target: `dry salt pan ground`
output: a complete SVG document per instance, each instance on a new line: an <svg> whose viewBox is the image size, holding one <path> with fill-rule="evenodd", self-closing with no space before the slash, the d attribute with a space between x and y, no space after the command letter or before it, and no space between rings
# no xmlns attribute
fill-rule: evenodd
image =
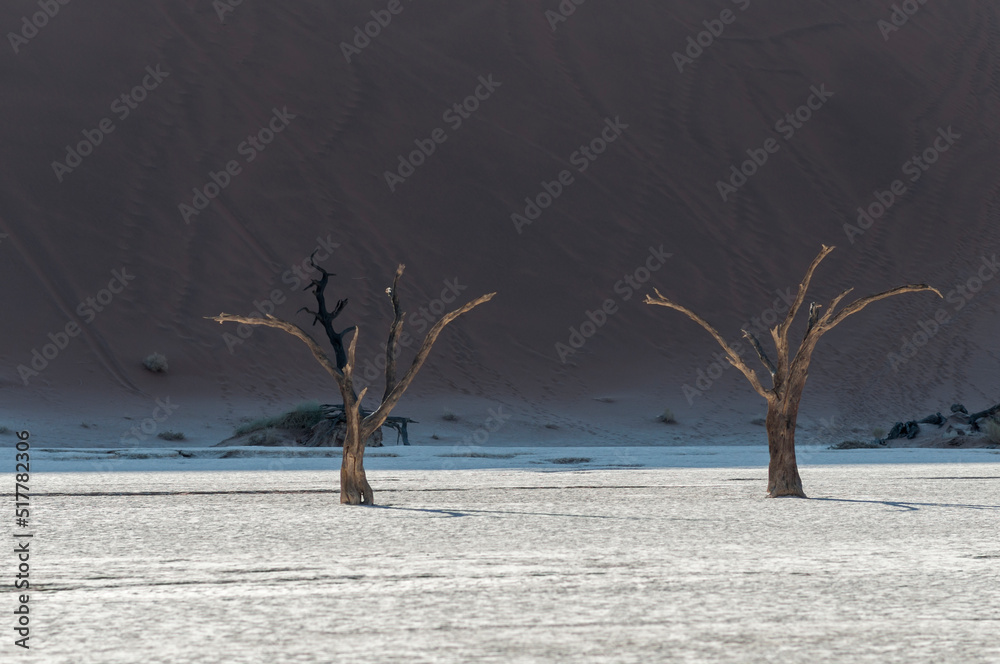
<svg viewBox="0 0 1000 664"><path fill-rule="evenodd" d="M709 468L585 468L622 452L590 449L591 462L499 468L401 470L411 452L370 460L378 508L340 507L331 460L307 460L315 469L145 472L91 472L35 473L33 648L23 661L60 663L173 662L476 662L615 661L994 662L1000 660L1000 469L995 452L962 453L961 463L904 463L953 457L900 450L856 451L841 457L813 454L816 463L801 468L810 499L764 499L766 468L762 465Z"/></svg>

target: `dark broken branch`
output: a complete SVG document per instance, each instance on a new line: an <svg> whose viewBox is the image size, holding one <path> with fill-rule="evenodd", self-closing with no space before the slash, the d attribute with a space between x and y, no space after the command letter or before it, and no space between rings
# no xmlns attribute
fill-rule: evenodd
<svg viewBox="0 0 1000 664"><path fill-rule="evenodd" d="M777 370L769 358L756 336L744 329L742 332L744 337L748 339L756 352L759 358L768 370L772 379L772 386L776 387L778 383L777 376Z"/></svg>
<svg viewBox="0 0 1000 664"><path fill-rule="evenodd" d="M308 313L314 316L313 324L319 322L323 327L334 350L338 368L343 369L348 360L343 341L343 336L355 328L348 328L338 333L334 330L333 321L342 311L347 303L347 299L338 300L332 312L328 310L325 297L325 290L329 282L329 278L335 275L316 263L315 252L310 257L310 265L321 274L320 279L312 279L309 285L304 290L312 290L317 301L317 308L315 312L302 308Z"/></svg>
<svg viewBox="0 0 1000 664"><path fill-rule="evenodd" d="M392 285L387 290L393 308L394 318L390 328L386 349L385 389L382 400L386 401L396 384L396 362L398 351L398 340L402 329L404 314L401 310L398 293L398 284L405 268L401 263L397 268Z"/></svg>
<svg viewBox="0 0 1000 664"><path fill-rule="evenodd" d="M810 305L806 335L812 330L819 318L819 309L823 306L813 301Z"/></svg>

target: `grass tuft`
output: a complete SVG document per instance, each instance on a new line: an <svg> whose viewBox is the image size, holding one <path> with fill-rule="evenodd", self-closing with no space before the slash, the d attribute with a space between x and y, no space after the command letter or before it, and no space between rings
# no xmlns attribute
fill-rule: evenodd
<svg viewBox="0 0 1000 664"><path fill-rule="evenodd" d="M656 418L659 422L667 424L676 424L677 422L676 418L670 408L665 408L661 414Z"/></svg>
<svg viewBox="0 0 1000 664"><path fill-rule="evenodd" d="M982 427L987 439L990 443L1000 445L1000 421L994 418L992 418L987 420Z"/></svg>
<svg viewBox="0 0 1000 664"><path fill-rule="evenodd" d="M248 438L249 445L273 445L278 443L283 439L273 428L267 428L265 429L253 432Z"/></svg>
<svg viewBox="0 0 1000 664"><path fill-rule="evenodd" d="M168 365L166 357L158 352L154 352L148 356L143 360L143 366L152 373L165 373L168 369Z"/></svg>
<svg viewBox="0 0 1000 664"><path fill-rule="evenodd" d="M240 425L234 431L234 436L240 436L266 429L290 429L307 428L317 425L323 418L323 412L318 402L306 402L298 405L295 409L276 416L263 417Z"/></svg>
<svg viewBox="0 0 1000 664"><path fill-rule="evenodd" d="M185 435L181 432L176 432L167 430L169 431L158 432L157 437L164 440L173 441L178 441L186 439Z"/></svg>

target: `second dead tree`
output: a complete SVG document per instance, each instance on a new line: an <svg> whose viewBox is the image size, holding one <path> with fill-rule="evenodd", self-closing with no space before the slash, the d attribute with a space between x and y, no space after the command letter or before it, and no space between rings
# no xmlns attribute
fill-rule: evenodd
<svg viewBox="0 0 1000 664"><path fill-rule="evenodd" d="M746 330L741 330L772 377L772 387L764 388L756 374L710 324L691 310L668 299L655 289L656 297L646 296L645 303L663 306L680 311L706 329L724 349L729 362L745 376L755 391L767 400L766 426L769 448L768 495L772 497L787 496L805 497L797 468L794 437L799 406L813 352L820 337L848 317L860 311L873 302L907 292L931 291L941 297L939 290L924 284L910 284L858 299L836 312L837 306L854 288L847 289L832 299L821 314L822 305L812 301L809 307L807 329L794 357L790 357L788 334L793 321L804 301L814 272L820 263L835 247L824 246L809 266L784 320L770 330L776 353L777 363L772 361L758 339Z"/></svg>

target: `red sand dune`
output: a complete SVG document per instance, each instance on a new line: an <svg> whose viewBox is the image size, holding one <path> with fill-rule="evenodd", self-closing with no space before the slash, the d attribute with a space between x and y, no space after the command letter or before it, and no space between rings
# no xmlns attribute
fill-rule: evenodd
<svg viewBox="0 0 1000 664"><path fill-rule="evenodd" d="M1000 276L995 265L1000 215L1000 7L991 2L927 3L893 31L891 3L822 1L776 8L760 1L585 3L558 21L558 2L243 2L220 17L220 2L69 2L35 31L22 22L40 11L38 2L9 0L0 7L0 133L0 277L5 311L0 366L5 422L49 430L54 442L111 441L128 422L149 416L157 396L181 405L166 428L202 427L199 440L224 439L234 418L312 398L333 402L336 390L300 343L276 331L260 329L230 353L211 314L245 313L278 290L277 315L307 324L297 309L312 302L285 273L328 237L339 244L324 265L337 274L330 293L351 299L341 322L360 325L359 358L375 359L389 322L386 288L397 262L407 263L403 299L412 319L457 278L461 301L495 289L499 296L450 327L398 411L434 419L447 406L472 427L500 403L514 418L491 442L668 440L651 419L669 405L690 433L706 436L755 415L764 405L731 369L690 404L681 389L710 369L717 348L707 334L680 314L639 302L654 287L697 310L733 340L743 322L766 313L779 290L794 287L822 243L839 246L818 271L813 294L822 302L849 285L862 294L921 280L953 293L947 301L920 293L877 304L828 335L817 352L802 417L881 423L956 399L980 408L998 401ZM26 386L18 370L73 321L83 329ZM608 321L564 364L555 349L610 298ZM893 187L900 180L887 212L851 243L843 228ZM890 358L941 310L948 318L907 363ZM116 270L135 277L100 312L78 307L110 284ZM724 201L717 183L754 155L764 164ZM547 189L559 196L519 233L511 216ZM391 190L384 174L422 144L430 155ZM181 209L213 180L229 185L187 224ZM652 248L673 254L636 291L619 280L641 277ZM363 48L345 49L374 12L388 24ZM155 349L170 360L168 375L151 375L140 364ZM66 146L101 141L69 171ZM279 130L260 150L246 139L269 125ZM593 160L578 151L602 135L611 140ZM934 164L907 163L930 147ZM803 121L775 123L804 105ZM953 289L981 285L968 299ZM694 56L678 71L676 53Z"/></svg>

